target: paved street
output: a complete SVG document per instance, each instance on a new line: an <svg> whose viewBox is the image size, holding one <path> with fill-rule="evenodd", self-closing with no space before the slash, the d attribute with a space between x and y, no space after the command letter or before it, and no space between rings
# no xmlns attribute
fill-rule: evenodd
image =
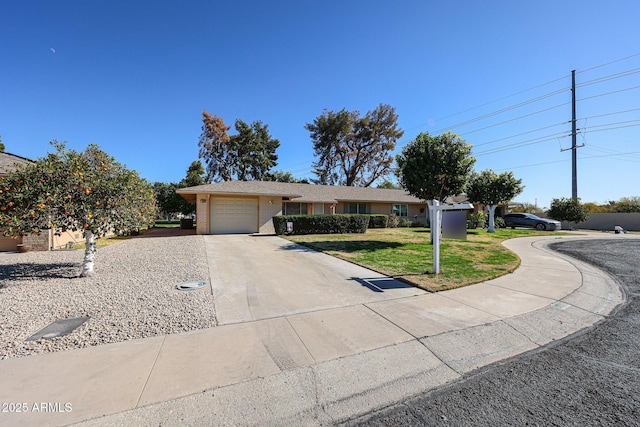
<svg viewBox="0 0 640 427"><path fill-rule="evenodd" d="M608 241L570 241L553 244L552 248L598 266L618 278L627 292L627 301L603 321L593 327L559 341L548 347L540 349L485 367L450 385L345 423L347 425L394 426L413 426L417 425L442 426L558 425L567 426L640 426L640 264L640 239L617 239Z"/></svg>

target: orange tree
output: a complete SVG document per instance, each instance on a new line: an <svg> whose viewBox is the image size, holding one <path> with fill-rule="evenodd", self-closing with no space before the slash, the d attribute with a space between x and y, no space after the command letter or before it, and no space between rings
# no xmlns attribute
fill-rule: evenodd
<svg viewBox="0 0 640 427"><path fill-rule="evenodd" d="M84 152L67 150L64 143L51 142L57 151L39 159L32 164L18 168L0 181L0 228L5 236L12 236L16 238L30 234L38 234L51 229L58 234L67 230L76 231L81 230L87 242L80 276L91 276L94 272L94 259L97 248L94 240L111 232L118 234L127 234L152 225L156 216L155 198L150 184L134 171L128 169L95 145L89 145Z"/></svg>

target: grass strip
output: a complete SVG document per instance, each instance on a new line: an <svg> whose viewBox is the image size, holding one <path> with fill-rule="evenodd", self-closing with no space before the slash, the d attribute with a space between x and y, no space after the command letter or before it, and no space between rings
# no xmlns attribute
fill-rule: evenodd
<svg viewBox="0 0 640 427"><path fill-rule="evenodd" d="M369 229L365 234L333 234L285 236L288 240L351 262L383 274L406 282L431 292L441 291L466 286L495 278L514 271L520 265L520 258L501 244L505 240L517 237L543 235L547 236L551 233L522 229L496 229L496 233L489 233L484 229L468 230L467 240L442 239L440 249L440 275L433 274L433 247L430 243L430 230L425 228L389 228L385 229Z"/></svg>

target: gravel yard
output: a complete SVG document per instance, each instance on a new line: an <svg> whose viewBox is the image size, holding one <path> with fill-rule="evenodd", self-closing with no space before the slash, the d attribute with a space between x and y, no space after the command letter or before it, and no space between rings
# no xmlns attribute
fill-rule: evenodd
<svg viewBox="0 0 640 427"><path fill-rule="evenodd" d="M0 253L0 359L86 347L135 339L183 332L216 326L213 294L210 285L195 291L178 291L175 286L183 282L201 280L209 282L209 271L203 237L194 235L167 237L156 237L151 233L140 238L128 239L100 249L96 255L95 276L91 278L78 278L84 250L18 253ZM56 320L88 316L89 320L67 336L33 341L24 340Z"/></svg>

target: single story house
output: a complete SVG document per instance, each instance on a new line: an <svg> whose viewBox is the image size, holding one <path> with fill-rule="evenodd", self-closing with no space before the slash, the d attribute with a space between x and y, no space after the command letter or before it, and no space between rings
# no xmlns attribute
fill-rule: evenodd
<svg viewBox="0 0 640 427"><path fill-rule="evenodd" d="M221 234L246 233L275 234L272 218L279 215L306 214L392 214L425 224L428 216L426 203L403 190L360 187L334 186L259 181L228 181L179 189L176 192L191 203L196 203L196 226L197 234Z"/></svg>
<svg viewBox="0 0 640 427"><path fill-rule="evenodd" d="M64 248L70 242L83 241L82 232L79 231L75 232L68 231L58 236L55 235L54 230L48 230L40 234L39 236L35 234L16 239L3 236L0 229L0 251L16 251L17 245L22 243L30 245L33 250L47 251L47 250ZM33 163L32 160L16 155L4 152L0 152L0 180L21 165L25 166Z"/></svg>

